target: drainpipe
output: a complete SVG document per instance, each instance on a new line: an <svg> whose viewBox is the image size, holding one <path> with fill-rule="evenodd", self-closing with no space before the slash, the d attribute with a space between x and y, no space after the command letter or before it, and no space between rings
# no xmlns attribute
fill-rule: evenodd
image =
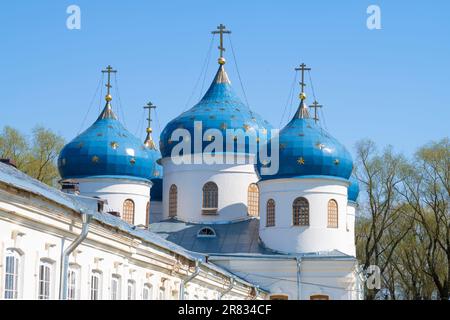
<svg viewBox="0 0 450 320"><path fill-rule="evenodd" d="M200 267L199 260L195 260L195 269L194 273L190 275L187 279L183 280L181 280L180 287L180 300L184 300L185 298L185 293L186 285L196 277L200 272Z"/></svg>
<svg viewBox="0 0 450 320"><path fill-rule="evenodd" d="M300 275L301 261L301 257L296 257L297 275L297 300L299 300L301 299L300 282Z"/></svg>
<svg viewBox="0 0 450 320"><path fill-rule="evenodd" d="M82 220L82 229L80 234L74 240L64 251L61 258L60 279L60 285L59 296L60 300L66 300L67 296L67 281L68 281L67 277L69 262L69 257L72 252L76 249L87 236L89 229L89 224L91 219L91 215L85 212L81 208L80 212Z"/></svg>
<svg viewBox="0 0 450 320"><path fill-rule="evenodd" d="M259 293L259 285L257 285L254 287L255 291L255 296L251 299L253 300L257 300Z"/></svg>
<svg viewBox="0 0 450 320"><path fill-rule="evenodd" d="M230 280L230 284L228 288L220 294L219 299L219 300L223 300L222 299L226 294L232 290L235 284L235 277L231 277Z"/></svg>

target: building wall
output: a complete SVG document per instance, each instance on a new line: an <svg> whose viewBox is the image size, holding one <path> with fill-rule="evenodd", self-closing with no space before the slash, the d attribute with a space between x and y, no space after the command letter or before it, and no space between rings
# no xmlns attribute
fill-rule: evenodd
<svg viewBox="0 0 450 320"><path fill-rule="evenodd" d="M162 201L155 201L151 200L150 211L150 223L154 223L163 220L163 206Z"/></svg>
<svg viewBox="0 0 450 320"><path fill-rule="evenodd" d="M336 179L316 178L294 178L290 179L281 179L262 181L258 183L260 190L260 209L261 215L260 236L265 245L270 248L278 251L290 253L302 253L338 250L349 255L355 255L355 244L349 242L349 235L354 233L353 223L347 223L347 192L348 182ZM305 197L309 203L309 226L294 226L292 204L297 197ZM338 228L328 228L328 202L331 198L338 202ZM275 226L266 227L267 213L267 202L270 198L275 201Z"/></svg>
<svg viewBox="0 0 450 320"><path fill-rule="evenodd" d="M362 299L362 295L361 286L356 267L357 263L356 259L334 259L330 257L314 259L306 259L300 260L299 266L295 257L279 258L267 258L261 257L257 258L243 257L210 256L209 260L229 270L251 282L256 283L270 291L270 296L284 296L289 300L310 300L312 295L325 295L331 300L355 300Z"/></svg>
<svg viewBox="0 0 450 320"><path fill-rule="evenodd" d="M162 163L164 168L163 191L163 212L164 218L169 218L169 189L172 184L177 185L178 195L177 218L186 221L199 222L222 221L230 221L247 217L248 188L250 184L256 183L258 179L253 164L187 164L177 165L172 162L170 158L163 158ZM204 184L210 181L216 183L218 187L218 211L216 215L207 214L202 214L202 189Z"/></svg>
<svg viewBox="0 0 450 320"><path fill-rule="evenodd" d="M91 299L91 275L98 271L101 275L99 299L111 299L111 279L113 274L119 275L121 279L120 299L128 299L127 285L128 281L134 281L136 290L135 299L142 299L144 285L151 287L151 299L179 299L181 281L194 271L192 267L193 261L166 248L143 241L117 229L94 220L90 224L88 238L70 255L70 266L79 270L78 299ZM0 185L0 298L4 299L5 273L5 256L8 249L16 250L20 255L19 272L19 299L38 299L39 267L41 261L47 261L51 264L50 281L50 299L58 299L61 253L81 231L81 221L78 213L36 195ZM187 291L189 297L197 296L201 299L216 299L223 290L230 277L201 263L200 274L191 282ZM247 299L252 287L241 282L224 298L229 299ZM161 295L161 287L165 293Z"/></svg>
<svg viewBox="0 0 450 320"><path fill-rule="evenodd" d="M123 212L123 205L125 200L130 199L134 202L135 208L134 225L146 225L147 205L150 199L151 182L137 181L139 180L121 179L92 178L88 179L78 179L80 194L85 196L96 197L107 200L107 204L105 204L105 211L115 211L120 213L122 218Z"/></svg>

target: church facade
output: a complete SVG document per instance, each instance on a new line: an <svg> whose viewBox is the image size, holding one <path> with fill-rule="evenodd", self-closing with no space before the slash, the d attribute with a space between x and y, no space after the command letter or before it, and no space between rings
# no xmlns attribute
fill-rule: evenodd
<svg viewBox="0 0 450 320"><path fill-rule="evenodd" d="M208 90L198 103L168 123L160 134L159 151L152 137L151 112L156 106L148 103L149 122L145 141L140 141L123 126L113 111L110 78L116 71L109 66L104 71L108 76L104 109L92 125L63 148L58 159L62 190L51 188L27 176L10 165L0 163L0 290L2 299L335 299L363 299L363 282L356 257L354 230L358 191L357 181L352 178L353 162L348 150L321 127L316 111L312 117L306 102L304 74L310 70L303 63L298 69L302 76L299 108L291 120L282 130L276 130L243 102L234 91L225 68L223 37L229 31L221 24L215 33L220 35L218 70ZM317 110L320 105L315 101L311 107Z"/></svg>

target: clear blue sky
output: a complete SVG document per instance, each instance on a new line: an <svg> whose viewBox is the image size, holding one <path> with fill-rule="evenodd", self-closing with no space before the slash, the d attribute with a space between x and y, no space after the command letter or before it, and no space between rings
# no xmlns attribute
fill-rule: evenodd
<svg viewBox="0 0 450 320"><path fill-rule="evenodd" d="M51 128L69 140L94 121L101 106L98 94L83 126L82 125L101 76L100 70L108 64L118 69L118 80L122 110L117 111L119 102L114 90L113 106L130 131L144 137L142 106L150 100L158 106L160 128L155 124L155 137L166 123L183 111L199 76L211 41L211 31L221 22L232 30L232 41L246 94L251 107L275 126L279 125L294 76L293 68L302 61L311 66L316 96L323 105L328 130L353 152L354 143L361 138L371 138L381 146L391 144L398 150L410 154L420 145L449 135L450 99L450 1L444 1L139 1L61 0L57 1L10 1L1 5L0 16L1 40L0 61L0 126L11 125L28 134L37 123ZM381 6L382 30L367 30L366 25L366 9L371 3ZM66 9L71 3L81 7L81 30L67 30L66 25ZM236 89L243 97L230 48L226 53L228 73ZM217 52L215 42L206 76L204 91L215 73ZM188 107L198 101L201 87L201 80ZM292 114L297 103L287 109Z"/></svg>

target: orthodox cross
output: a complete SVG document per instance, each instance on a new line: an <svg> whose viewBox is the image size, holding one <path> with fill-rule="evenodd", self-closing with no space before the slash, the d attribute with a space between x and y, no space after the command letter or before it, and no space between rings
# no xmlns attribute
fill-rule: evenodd
<svg viewBox="0 0 450 320"><path fill-rule="evenodd" d="M303 63L297 68L294 69L297 71L301 71L301 83L300 81L301 91L300 96L301 100L304 100L306 97L304 93L304 88L306 85L306 83L304 81L304 73L305 71L309 71L312 69L305 66L307 65Z"/></svg>
<svg viewBox="0 0 450 320"><path fill-rule="evenodd" d="M317 114L317 110L318 108L322 108L323 106L321 105L315 100L312 105L308 106L311 108L314 108L314 118L313 118L316 124L319 119Z"/></svg>
<svg viewBox="0 0 450 320"><path fill-rule="evenodd" d="M212 34L219 34L220 36L220 44L218 48L220 52L220 58L223 58L223 51L225 51L225 49L223 45L223 34L230 34L231 32L230 30L226 30L226 28L223 24L219 24L221 25L217 26L217 30L213 31L212 30Z"/></svg>
<svg viewBox="0 0 450 320"><path fill-rule="evenodd" d="M110 96L110 88L112 87L110 83L111 77L111 73L115 73L118 71L113 69L109 64L104 71L103 69L102 72L102 73L106 73L108 74L107 85L106 83L107 91L107 97Z"/></svg>
<svg viewBox="0 0 450 320"><path fill-rule="evenodd" d="M156 106L151 103L153 102L148 102L146 106L142 107L145 109L148 109L148 115L147 122L148 120L148 125L147 129L151 129L151 121L152 123L151 116L151 111L152 109L156 109Z"/></svg>

